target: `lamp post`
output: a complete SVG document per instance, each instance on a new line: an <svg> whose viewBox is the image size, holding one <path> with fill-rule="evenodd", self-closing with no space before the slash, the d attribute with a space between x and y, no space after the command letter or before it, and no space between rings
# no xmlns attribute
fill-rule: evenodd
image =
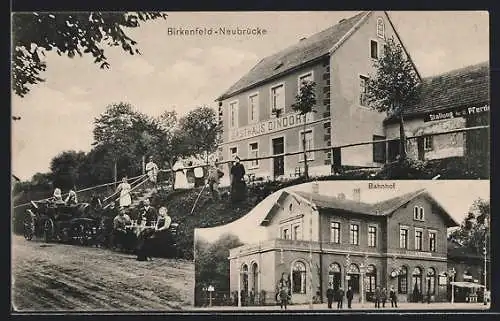
<svg viewBox="0 0 500 321"><path fill-rule="evenodd" d="M454 268L452 268L452 270L450 272L451 280L452 278L451 289L452 293L451 294L451 303L454 304L454 285L456 272Z"/></svg>

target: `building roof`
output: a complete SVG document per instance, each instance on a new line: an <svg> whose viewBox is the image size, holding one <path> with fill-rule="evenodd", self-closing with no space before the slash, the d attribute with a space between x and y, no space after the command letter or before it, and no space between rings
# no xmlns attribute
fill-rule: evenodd
<svg viewBox="0 0 500 321"><path fill-rule="evenodd" d="M293 193L306 200L312 200L312 203L317 206L319 210L324 209L329 209L340 210L349 213L382 217L391 215L398 209L419 196L424 196L437 207L443 215L448 226L457 226L458 224L440 204L427 192L423 189L419 189L396 197L372 204L345 199L341 199L337 197L323 195L315 193L310 193L299 191ZM278 209L282 208L282 203L288 196L293 194L284 191L261 224L264 225L270 222Z"/></svg>
<svg viewBox="0 0 500 321"><path fill-rule="evenodd" d="M264 58L259 62L245 75L228 89L218 100L227 98L247 88L284 73L311 61L315 60L324 56L329 55L331 49L338 43L342 41L345 36L349 34L350 30L368 16L372 12L362 12L350 18L341 20L339 23L307 38L301 40L297 43L270 56Z"/></svg>
<svg viewBox="0 0 500 321"><path fill-rule="evenodd" d="M422 81L422 89L419 101L417 104L407 107L404 112L405 117L416 117L427 113L456 108L473 106L478 107L489 102L489 85L490 71L488 62L481 63L457 69L435 76L424 78ZM390 117L385 120L390 121L395 120Z"/></svg>

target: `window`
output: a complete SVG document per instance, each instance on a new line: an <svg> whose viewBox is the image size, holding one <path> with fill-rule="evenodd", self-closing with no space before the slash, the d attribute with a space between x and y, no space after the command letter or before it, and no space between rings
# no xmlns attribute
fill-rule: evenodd
<svg viewBox="0 0 500 321"><path fill-rule="evenodd" d="M379 55L378 50L378 42L375 40L370 40L370 57L373 59L378 59Z"/></svg>
<svg viewBox="0 0 500 321"><path fill-rule="evenodd" d="M288 228L284 228L282 231L282 238L285 239L290 239L290 230Z"/></svg>
<svg viewBox="0 0 500 321"><path fill-rule="evenodd" d="M374 143L373 146L373 162L381 163L385 163L386 161L386 142L382 142L378 143ZM373 141L381 140L385 140L386 138L385 136L381 136L373 135Z"/></svg>
<svg viewBox="0 0 500 321"><path fill-rule="evenodd" d="M299 240L301 239L300 234L301 236L300 231L300 225L294 225L292 229L293 233L293 239L295 240Z"/></svg>
<svg viewBox="0 0 500 321"><path fill-rule="evenodd" d="M398 275L398 293L402 294L406 294L407 292L407 285L408 271L406 267L404 266L402 266Z"/></svg>
<svg viewBox="0 0 500 321"><path fill-rule="evenodd" d="M229 150L230 155L230 159L233 160L236 155L237 157L237 147L231 147Z"/></svg>
<svg viewBox="0 0 500 321"><path fill-rule="evenodd" d="M257 141L256 143L253 143L249 144L249 157L252 158L258 158L259 149ZM259 160L252 160L250 165L250 169L259 167Z"/></svg>
<svg viewBox="0 0 500 321"><path fill-rule="evenodd" d="M314 81L313 80L313 75L312 71L308 73L300 76L298 78L298 93L300 93L300 90L304 84L305 83Z"/></svg>
<svg viewBox="0 0 500 321"><path fill-rule="evenodd" d="M414 220L423 221L424 221L424 208L422 207L415 206L414 209Z"/></svg>
<svg viewBox="0 0 500 321"><path fill-rule="evenodd" d="M400 248L407 249L408 247L408 229L404 228L401 228L400 231Z"/></svg>
<svg viewBox="0 0 500 321"><path fill-rule="evenodd" d="M303 151L304 145L304 135L305 137L305 148L306 150L310 150L314 148L313 141L313 133L312 129L308 129L310 130L302 131L300 133L300 145L301 151ZM307 156L307 160L314 160L314 152L308 152L306 154ZM304 156L302 152L300 155L299 153L299 162L303 162L304 160Z"/></svg>
<svg viewBox="0 0 500 321"><path fill-rule="evenodd" d="M416 230L415 233L415 250L421 251L422 249L422 238L423 234L422 230Z"/></svg>
<svg viewBox="0 0 500 321"><path fill-rule="evenodd" d="M230 128L234 128L238 127L238 101L234 101L229 104L230 113L230 119L229 124Z"/></svg>
<svg viewBox="0 0 500 321"><path fill-rule="evenodd" d="M377 228L374 226L369 226L368 229L368 246L371 247L376 247L377 232Z"/></svg>
<svg viewBox="0 0 500 321"><path fill-rule="evenodd" d="M338 222L331 222L331 242L334 243L339 244L340 242L340 223Z"/></svg>
<svg viewBox="0 0 500 321"><path fill-rule="evenodd" d="M429 251L432 252L436 252L436 232L429 232Z"/></svg>
<svg viewBox="0 0 500 321"><path fill-rule="evenodd" d="M376 271L376 267L373 265L368 265L366 274L368 286L367 287L366 292L370 293L374 293L377 284Z"/></svg>
<svg viewBox="0 0 500 321"><path fill-rule="evenodd" d="M350 244L355 245L359 245L359 225L357 224L351 224L350 227Z"/></svg>
<svg viewBox="0 0 500 321"><path fill-rule="evenodd" d="M306 292L306 267L304 263L299 261L298 261L293 265L292 272L292 293L296 293L305 294Z"/></svg>
<svg viewBox="0 0 500 321"><path fill-rule="evenodd" d="M279 86L272 87L271 90L271 109L274 110L284 110L285 104L285 100L284 85L277 85Z"/></svg>
<svg viewBox="0 0 500 321"><path fill-rule="evenodd" d="M258 115L259 109L259 103L258 98L259 98L258 94L254 94L249 96L249 113L248 117L249 119L249 123L253 123L257 122L259 118L259 113Z"/></svg>
<svg viewBox="0 0 500 321"><path fill-rule="evenodd" d="M377 36L383 39L385 38L385 26L383 18L379 17L377 20Z"/></svg>
<svg viewBox="0 0 500 321"><path fill-rule="evenodd" d="M433 148L433 137L431 136L425 136L424 139L424 150L432 150Z"/></svg>
<svg viewBox="0 0 500 321"><path fill-rule="evenodd" d="M359 104L362 106L367 106L367 86L369 78L365 76L360 75L360 91Z"/></svg>

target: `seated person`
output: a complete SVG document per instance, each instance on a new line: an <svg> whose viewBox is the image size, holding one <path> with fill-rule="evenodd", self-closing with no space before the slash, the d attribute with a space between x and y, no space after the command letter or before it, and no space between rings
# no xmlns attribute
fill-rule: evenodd
<svg viewBox="0 0 500 321"><path fill-rule="evenodd" d="M51 199L52 202L56 205L65 204L62 198L62 194L61 189L57 188L55 188L53 195Z"/></svg>
<svg viewBox="0 0 500 321"><path fill-rule="evenodd" d="M166 207L162 207L159 211L156 224L154 228L148 228L143 231L139 236L139 240L137 248L137 260L142 261L146 261L152 257L153 251L159 244L154 245L158 241L162 243L167 238L168 230L171 224L172 218L168 215L168 211Z"/></svg>
<svg viewBox="0 0 500 321"><path fill-rule="evenodd" d="M91 197L90 205L95 209L103 207L101 201L95 192L94 192Z"/></svg>
<svg viewBox="0 0 500 321"><path fill-rule="evenodd" d="M121 245L125 248L128 248L128 234L126 226L132 223L129 217L122 208L118 215L114 218L113 223L113 231L111 237L111 243L112 247L116 247L116 245Z"/></svg>
<svg viewBox="0 0 500 321"><path fill-rule="evenodd" d="M65 202L65 204L69 206L74 205L76 205L78 202L76 192L72 190L70 190L67 197L64 202Z"/></svg>
<svg viewBox="0 0 500 321"><path fill-rule="evenodd" d="M157 212L155 208L151 206L150 205L150 200L146 199L143 204L144 206L141 211L141 215L138 219L142 222L141 223L145 220L147 226L153 226L157 219Z"/></svg>

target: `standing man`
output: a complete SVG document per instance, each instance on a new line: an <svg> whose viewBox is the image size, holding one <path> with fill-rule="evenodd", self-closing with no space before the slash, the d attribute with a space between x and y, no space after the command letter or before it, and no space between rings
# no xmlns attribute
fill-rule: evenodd
<svg viewBox="0 0 500 321"><path fill-rule="evenodd" d="M397 308L397 297L396 292L393 285L392 287L391 285L390 293L391 307L393 307Z"/></svg>
<svg viewBox="0 0 500 321"><path fill-rule="evenodd" d="M158 166L153 162L153 158L151 155L149 158L149 162L146 164L145 169L147 176L148 174L149 181L152 186L156 191L157 187L157 178L159 170Z"/></svg>
<svg viewBox="0 0 500 321"><path fill-rule="evenodd" d="M348 308L351 309L352 307L353 293L352 287L350 286L349 286L347 291L346 294L347 301L348 305Z"/></svg>
<svg viewBox="0 0 500 321"><path fill-rule="evenodd" d="M230 172L231 176L230 178L231 184L231 196L233 203L237 203L243 200L245 193L245 187L246 187L244 179L245 171L244 166L240 162L240 158L237 156L235 156L234 163L232 167Z"/></svg>
<svg viewBox="0 0 500 321"><path fill-rule="evenodd" d="M207 183L210 189L210 192L213 200L216 201L220 200L220 196L219 192L218 187L220 183L220 179L224 174L217 166L217 161L219 160L215 159L217 160L211 162L208 171Z"/></svg>
<svg viewBox="0 0 500 321"><path fill-rule="evenodd" d="M383 288L381 292L381 295L382 307L385 308L385 304L387 300L387 292L386 288Z"/></svg>
<svg viewBox="0 0 500 321"><path fill-rule="evenodd" d="M279 280L278 289L279 294L278 295L280 303L280 308L283 309L283 307L286 311L287 307L288 299L289 286L288 281L285 276L285 273L282 273L281 279Z"/></svg>
<svg viewBox="0 0 500 321"><path fill-rule="evenodd" d="M334 296L334 291L332 287L331 286L327 289L326 293L328 305L328 309L330 309L332 308L332 304Z"/></svg>
<svg viewBox="0 0 500 321"><path fill-rule="evenodd" d="M374 298L375 296L375 308L380 308L381 292L380 288L378 285L375 289Z"/></svg>
<svg viewBox="0 0 500 321"><path fill-rule="evenodd" d="M343 303L344 291L341 286L338 290L337 295L337 309L342 309L343 305Z"/></svg>

